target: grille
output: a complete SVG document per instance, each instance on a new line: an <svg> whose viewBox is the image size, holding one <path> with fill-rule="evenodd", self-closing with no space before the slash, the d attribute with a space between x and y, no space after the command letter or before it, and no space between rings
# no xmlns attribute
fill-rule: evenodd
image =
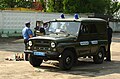
<svg viewBox="0 0 120 79"><path fill-rule="evenodd" d="M46 50L50 50L50 48L46 47L34 47L34 50L43 50L41 51Z"/></svg>
<svg viewBox="0 0 120 79"><path fill-rule="evenodd" d="M34 40L34 46L37 47L50 47L50 41L46 40Z"/></svg>

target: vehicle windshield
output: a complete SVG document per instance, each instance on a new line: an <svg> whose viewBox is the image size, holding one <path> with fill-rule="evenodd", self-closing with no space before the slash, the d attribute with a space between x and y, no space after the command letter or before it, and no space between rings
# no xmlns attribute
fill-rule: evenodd
<svg viewBox="0 0 120 79"><path fill-rule="evenodd" d="M75 35L77 36L79 32L80 24L82 23L78 22L50 22L50 27L49 25L48 32L51 33L65 33Z"/></svg>

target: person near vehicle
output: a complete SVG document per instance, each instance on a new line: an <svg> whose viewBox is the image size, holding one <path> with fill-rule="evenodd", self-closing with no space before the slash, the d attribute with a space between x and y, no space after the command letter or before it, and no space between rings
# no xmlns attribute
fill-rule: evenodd
<svg viewBox="0 0 120 79"><path fill-rule="evenodd" d="M25 25L25 26L22 31L23 39L24 39L25 49L27 49L27 43L30 37L31 39L33 37L33 33L31 29L30 28L30 22L26 22ZM28 61L28 54L25 54L25 60Z"/></svg>
<svg viewBox="0 0 120 79"><path fill-rule="evenodd" d="M45 30L43 26L43 22L37 21L37 24L35 28L33 29L35 30L34 33L35 36L39 35L42 36L40 35L45 35Z"/></svg>
<svg viewBox="0 0 120 79"><path fill-rule="evenodd" d="M36 23L36 27L34 29L34 36L36 36L36 33L41 30L39 30L41 26L41 25L40 21L37 21Z"/></svg>
<svg viewBox="0 0 120 79"><path fill-rule="evenodd" d="M45 35L45 33L44 22L40 28L39 28L41 35Z"/></svg>
<svg viewBox="0 0 120 79"><path fill-rule="evenodd" d="M108 25L107 30L108 42L108 49L106 55L106 61L111 61L111 55L110 48L112 40L112 35L113 31L111 27Z"/></svg>

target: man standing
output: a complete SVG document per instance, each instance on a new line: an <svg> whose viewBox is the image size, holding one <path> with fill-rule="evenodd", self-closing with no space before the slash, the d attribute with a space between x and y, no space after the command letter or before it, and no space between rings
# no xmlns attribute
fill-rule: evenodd
<svg viewBox="0 0 120 79"><path fill-rule="evenodd" d="M25 49L27 49L27 43L30 37L31 39L33 36L32 30L30 28L30 22L26 22L25 25L25 26L22 31L22 34L24 39ZM25 54L25 60L28 61L28 54Z"/></svg>
<svg viewBox="0 0 120 79"><path fill-rule="evenodd" d="M111 55L110 48L112 39L112 35L113 31L111 27L108 25L107 29L108 41L108 49L106 55L106 61L111 61Z"/></svg>

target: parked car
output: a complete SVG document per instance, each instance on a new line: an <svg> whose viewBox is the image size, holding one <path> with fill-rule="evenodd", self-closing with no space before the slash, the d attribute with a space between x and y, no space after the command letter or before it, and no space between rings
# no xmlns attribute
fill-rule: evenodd
<svg viewBox="0 0 120 79"><path fill-rule="evenodd" d="M105 20L97 18L76 18L78 19L70 18L66 18L62 19L58 19L51 21L49 21L49 26L47 30L46 35L42 36L38 36L36 37L30 38L28 43L27 50L24 52L30 54L29 61L32 66L37 67L35 66L40 66L44 59L45 60L58 60L59 62L59 67L63 70L68 70L72 68L79 57L90 56L94 57L93 58L94 63L99 64L103 63L107 48L108 44L107 39L107 23Z"/></svg>

